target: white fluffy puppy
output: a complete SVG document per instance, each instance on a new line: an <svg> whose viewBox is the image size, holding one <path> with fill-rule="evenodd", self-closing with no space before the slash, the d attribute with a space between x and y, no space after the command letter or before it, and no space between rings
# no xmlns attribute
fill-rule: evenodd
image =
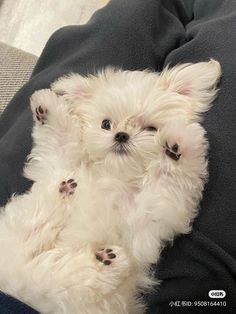
<svg viewBox="0 0 236 314"><path fill-rule="evenodd" d="M221 74L219 62L213 61L194 64L184 64L165 70L160 74L143 71L126 71L107 69L94 76L85 77L75 74L60 79L52 85L52 90L37 91L32 97L31 102L35 123L33 131L34 145L24 174L35 182L30 191L22 196L14 196L2 211L0 219L0 289L30 305L42 313L91 314L135 314L144 312L145 307L139 293L143 289L150 288L154 282L149 272L150 265L157 262L164 243L172 240L176 235L189 232L199 204L207 174L207 142L204 129L199 124L201 114L207 110L216 93L216 84Z"/></svg>

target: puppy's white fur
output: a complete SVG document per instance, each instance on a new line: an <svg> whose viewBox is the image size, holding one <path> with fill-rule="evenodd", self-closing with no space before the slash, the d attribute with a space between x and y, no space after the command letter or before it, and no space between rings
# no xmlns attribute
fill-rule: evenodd
<svg viewBox="0 0 236 314"><path fill-rule="evenodd" d="M200 125L201 114L208 109L216 93L215 87L221 73L218 61L212 61L193 64L183 64L157 74L144 71L126 71L107 69L94 76L85 77L75 74L60 79L52 85L52 90L37 91L30 100L35 122L33 133L34 145L25 169L25 175L34 181L31 190L24 195L14 196L2 210L0 222L0 289L30 305L42 313L67 313L100 314L143 313L145 307L139 295L140 290L150 288L155 282L149 272L150 265L157 262L162 248L166 241L172 241L176 235L187 233L191 230L191 222L196 215L199 202L207 175L207 142L204 129ZM61 182L73 178L78 185L73 195L58 192ZM111 265L106 265L96 258L98 251L105 248L112 250L116 257L110 259ZM125 151L120 152L113 138L119 132L126 132L130 137L128 143L120 145ZM111 130L105 130L100 127L104 119L111 120ZM166 154L172 150L173 155Z"/></svg>

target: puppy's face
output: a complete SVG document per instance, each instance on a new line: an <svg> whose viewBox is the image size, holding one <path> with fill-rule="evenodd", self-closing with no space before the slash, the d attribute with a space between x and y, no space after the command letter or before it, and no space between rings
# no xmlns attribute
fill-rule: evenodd
<svg viewBox="0 0 236 314"><path fill-rule="evenodd" d="M143 102L137 94L137 90L132 91L129 86L123 89L117 88L113 89L111 86L107 86L106 90L101 90L90 99L90 106L85 105L79 109L79 116L82 117L83 133L83 143L92 159L97 160L112 161L134 161L141 165L154 154L155 137L158 131L158 120L153 116L154 112L150 112L147 108L143 111Z"/></svg>
<svg viewBox="0 0 236 314"><path fill-rule="evenodd" d="M51 87L63 96L73 107L73 111L80 118L83 131L83 144L91 159L115 164L121 166L125 163L131 167L143 167L153 159L157 158L159 134L163 128L179 119L183 120L187 123L199 121L199 115L208 109L210 103L215 95L215 87L220 75L220 67L218 62L213 61L194 64L186 64L177 66L172 69L166 69L160 74L143 71L125 71L109 69L87 78L74 74L67 78L62 78Z"/></svg>
<svg viewBox="0 0 236 314"><path fill-rule="evenodd" d="M81 124L83 127L83 144L91 159L101 161L113 168L120 169L125 167L128 172L130 167L133 171L143 169L150 160L156 157L156 137L159 131L159 112L153 105L152 93L154 92L157 78L156 74L140 72L116 72L109 70L99 76L93 81L98 85L93 89L93 93L79 105L75 109L81 119Z"/></svg>

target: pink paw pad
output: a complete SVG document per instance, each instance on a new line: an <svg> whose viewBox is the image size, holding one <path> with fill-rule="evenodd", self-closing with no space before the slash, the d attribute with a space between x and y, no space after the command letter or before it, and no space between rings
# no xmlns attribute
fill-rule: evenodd
<svg viewBox="0 0 236 314"><path fill-rule="evenodd" d="M114 259L116 258L116 254L114 254L112 249L108 249L109 248L105 249L102 249L98 251L95 255L96 259L102 263L107 266L111 264Z"/></svg>
<svg viewBox="0 0 236 314"><path fill-rule="evenodd" d="M39 107L36 107L35 111L37 120L43 124L44 124L46 120L47 111L45 108L44 110L42 106L37 106Z"/></svg>
<svg viewBox="0 0 236 314"><path fill-rule="evenodd" d="M179 146L176 142L174 145L170 146L166 142L165 152L167 156L176 161L178 161L180 159L181 155L179 147Z"/></svg>
<svg viewBox="0 0 236 314"><path fill-rule="evenodd" d="M73 180L75 179L69 179L69 180L61 182L59 189L59 192L66 195L70 195L74 194L75 190L77 186L77 183Z"/></svg>

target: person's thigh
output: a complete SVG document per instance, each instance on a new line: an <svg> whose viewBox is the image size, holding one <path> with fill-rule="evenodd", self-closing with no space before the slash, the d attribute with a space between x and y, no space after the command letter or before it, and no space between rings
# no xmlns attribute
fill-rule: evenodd
<svg viewBox="0 0 236 314"><path fill-rule="evenodd" d="M20 193L29 188L30 184L22 175L22 171L25 159L31 148L31 136L32 120L29 105L29 98L35 90L46 88L59 76L72 72L78 72L82 74L91 73L106 66L114 66L126 69L143 69L150 68L156 70L161 69L167 54L180 45L184 38L184 24L188 19L183 8L181 0L111 0L107 6L95 13L87 25L65 27L54 33L48 42L37 64L31 79L15 96L3 114L0 118L0 206L5 204L8 198L14 193Z"/></svg>
<svg viewBox="0 0 236 314"><path fill-rule="evenodd" d="M194 224L192 234L178 238L173 247L165 252L157 271L158 278L164 280L159 293L154 294L149 300L152 305L150 313L166 313L181 310L170 301L181 301L191 300L192 304L191 308L182 306L181 311L203 313L214 309L215 313L235 313L236 297L236 197L235 189L236 183L236 106L235 102L236 96L236 59L235 55L236 47L236 0L225 1L217 0L206 1L202 0L195 0L193 8L194 19L186 27L186 43L170 53L164 63L174 65L178 63L204 61L214 58L220 62L223 73L219 88L219 95L215 101L213 106L205 116L203 124L207 131L210 144L209 159L209 181L206 188L200 210L200 214ZM225 290L227 296L223 299L212 299L208 297L209 290ZM227 306L219 305L195 306L193 301L227 301Z"/></svg>

